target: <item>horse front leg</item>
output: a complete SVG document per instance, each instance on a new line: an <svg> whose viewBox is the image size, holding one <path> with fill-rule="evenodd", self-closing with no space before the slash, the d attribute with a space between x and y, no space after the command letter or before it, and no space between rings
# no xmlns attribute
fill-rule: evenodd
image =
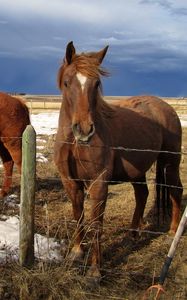
<svg viewBox="0 0 187 300"><path fill-rule="evenodd" d="M71 200L72 204L74 219L76 220L77 224L76 231L74 235L74 239L73 242L74 244L72 248L69 256L72 261L78 261L82 259L84 254L84 251L82 243L84 236L84 229L83 225L84 215L84 187L82 183L77 183L73 181L68 180L64 181L62 180L66 191Z"/></svg>
<svg viewBox="0 0 187 300"><path fill-rule="evenodd" d="M12 177L13 167L14 163L13 160L9 160L11 161L3 162L4 172L4 174L2 188L0 193L0 197L3 197L7 195L10 189L12 182Z"/></svg>
<svg viewBox="0 0 187 300"><path fill-rule="evenodd" d="M104 212L106 204L107 197L108 191L108 186L107 184L99 183L95 182L92 186L89 193L90 195L90 199L92 207L91 208L90 232L90 236L91 242L90 246L91 248L91 265L87 273L87 276L92 279L93 279L97 282L101 277L100 269L101 263L101 248L100 241L103 229L103 224Z"/></svg>

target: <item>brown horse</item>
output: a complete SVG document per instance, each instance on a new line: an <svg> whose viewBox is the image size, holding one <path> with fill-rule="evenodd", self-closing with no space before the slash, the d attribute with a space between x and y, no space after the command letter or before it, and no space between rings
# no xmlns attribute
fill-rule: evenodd
<svg viewBox="0 0 187 300"><path fill-rule="evenodd" d="M108 47L98 52L76 54L72 41L67 45L65 58L59 70L58 79L59 88L63 91L63 100L59 118L59 123L55 146L55 162L59 170L64 187L72 202L74 216L77 221L77 233L74 247L71 252L72 258L78 259L84 254L82 240L84 236L83 220L84 216L84 201L85 189L89 195L92 206L90 228L92 245L91 264L88 275L95 279L100 277L100 265L101 261L100 246L100 237L102 233L103 217L107 198L108 186L109 182L128 181L132 183L135 194L136 206L132 221L131 228L136 229L140 226L148 194L145 175L154 162L158 161L159 169L165 169L166 184L172 186L168 189L173 206L170 230L175 232L179 221L180 207L182 192L182 187L179 175L179 171L181 144L181 127L179 119L173 108L157 97L147 96L133 97L129 99L109 104L104 101L101 94L101 88L100 75L107 75L106 71L102 69L100 65L107 51Z"/></svg>
<svg viewBox="0 0 187 300"><path fill-rule="evenodd" d="M7 94L0 92L0 157L2 158L4 170L4 175L1 192L0 191L0 196L3 197L9 192L12 181L12 174L14 162L16 164L20 173L21 173L22 149L22 134L28 124L30 124L29 112L27 106L20 99L10 96Z"/></svg>

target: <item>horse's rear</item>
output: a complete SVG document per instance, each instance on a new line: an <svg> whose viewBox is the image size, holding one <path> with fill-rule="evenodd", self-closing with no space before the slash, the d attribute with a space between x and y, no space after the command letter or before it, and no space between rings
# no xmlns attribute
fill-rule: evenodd
<svg viewBox="0 0 187 300"><path fill-rule="evenodd" d="M14 162L18 168L19 172L21 172L22 148L22 134L28 124L30 124L29 111L27 107L21 99L16 98L4 93L0 92L0 155L3 162L4 172L2 187L0 194L1 197L5 196L9 191L12 181L12 174L13 168Z"/></svg>
<svg viewBox="0 0 187 300"><path fill-rule="evenodd" d="M152 96L136 96L123 100L113 101L112 104L116 105L116 106L132 110L143 116L144 119L147 118L153 121L157 124L158 128L161 132L162 139L159 151L157 155L156 180L157 186L156 186L158 206L160 201L160 200L165 201L166 196L171 199L173 209L172 210L172 219L170 227L170 232L175 232L177 228L179 220L180 214L180 207L182 195L182 191L183 191L179 173L179 171L181 156L182 130L180 121L178 116L174 109L168 104L159 98ZM152 149L156 150L157 148L155 144ZM157 133L153 132L153 137ZM158 139L155 139L158 143Z"/></svg>

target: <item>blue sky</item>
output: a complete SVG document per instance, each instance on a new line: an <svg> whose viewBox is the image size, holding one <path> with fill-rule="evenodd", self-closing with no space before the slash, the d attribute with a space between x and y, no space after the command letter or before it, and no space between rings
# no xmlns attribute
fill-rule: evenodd
<svg viewBox="0 0 187 300"><path fill-rule="evenodd" d="M23 92L31 94L56 94L60 93L57 88L56 81L56 75L60 64L64 56L67 43L72 40L78 52L87 51L97 51L109 44L109 48L103 64L110 71L111 77L103 80L103 90L105 95L123 95L152 94L160 96L172 96L183 97L187 95L187 0L95 0L91 1L83 0L32 0L28 1L22 0L0 0L0 90L11 92Z"/></svg>

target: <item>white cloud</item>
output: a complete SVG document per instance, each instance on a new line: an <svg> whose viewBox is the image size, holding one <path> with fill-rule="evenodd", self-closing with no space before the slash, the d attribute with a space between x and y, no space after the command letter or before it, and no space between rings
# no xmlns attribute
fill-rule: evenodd
<svg viewBox="0 0 187 300"><path fill-rule="evenodd" d="M124 24L128 26L134 24L137 28L140 28L148 23L152 24L156 23L162 27L165 16L167 22L170 17L172 11L174 14L176 10L183 10L187 9L187 3L185 0L171 1L164 0L159 1L143 0L145 1L135 0L128 1L120 0L116 1L112 0L96 0L92 2L84 0L73 0L69 1L63 0L31 0L33 1L17 0L14 1L10 0L0 0L0 4L1 12L15 16L27 18L29 16L48 18L65 20L78 21L84 23L93 23L98 24L101 28L106 24L112 24L113 27L115 22L116 22L115 26L120 30L120 25Z"/></svg>
<svg viewBox="0 0 187 300"><path fill-rule="evenodd" d="M103 6L104 3L100 3L100 1L96 1L93 3L87 1L81 0L76 1L74 0L70 1L58 0L48 1L50 0L33 0L27 2L23 0L15 0L14 2L11 0L5 0L7 1L0 0L1 11L10 14L15 17L17 16L22 17L29 15L36 18L41 16L44 18L55 19L57 20L65 18L65 20L69 20L82 21L92 22L92 20L100 19L108 15L107 10Z"/></svg>

